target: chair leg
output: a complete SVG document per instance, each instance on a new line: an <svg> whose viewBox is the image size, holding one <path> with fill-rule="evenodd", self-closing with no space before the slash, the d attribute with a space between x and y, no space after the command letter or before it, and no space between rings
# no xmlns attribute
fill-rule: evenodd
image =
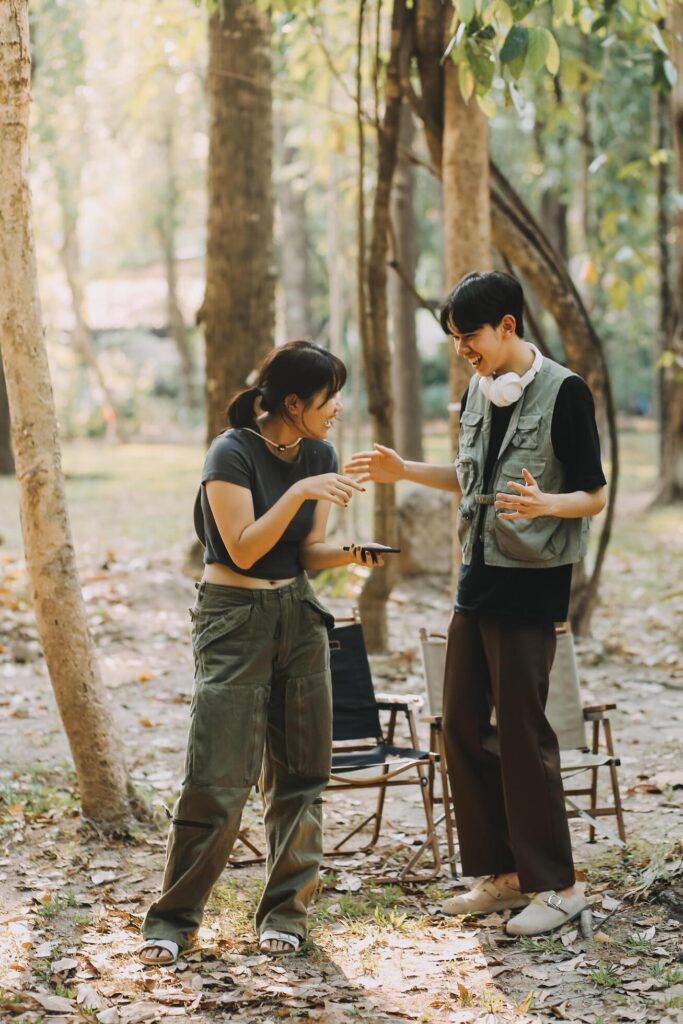
<svg viewBox="0 0 683 1024"><path fill-rule="evenodd" d="M597 806L597 796L598 770L596 766L591 771L590 804L589 812L592 817ZM599 722L592 722L592 753L597 754L599 750ZM596 839L596 832L595 828L592 824L589 828L589 843L594 843Z"/></svg>
<svg viewBox="0 0 683 1024"><path fill-rule="evenodd" d="M612 763L610 766L610 772L612 787L613 798L615 807L619 837L625 842L626 840L622 806L619 788L617 767ZM611 729L611 725L608 719L604 719L603 724L605 735L605 740L608 753L613 757L614 755L614 750Z"/></svg>
<svg viewBox="0 0 683 1024"><path fill-rule="evenodd" d="M381 830L381 826L382 822L384 805L386 796L386 785L380 787L378 795L377 805L375 813L375 826L372 839L370 845L374 846L378 840ZM387 775L388 770L385 766L383 774Z"/></svg>
<svg viewBox="0 0 683 1024"><path fill-rule="evenodd" d="M457 878L457 870L454 845L454 820L451 812L452 806L445 754L445 746L442 729L439 729L437 738L439 758L439 767L441 779L441 785L447 843L448 855L452 875Z"/></svg>

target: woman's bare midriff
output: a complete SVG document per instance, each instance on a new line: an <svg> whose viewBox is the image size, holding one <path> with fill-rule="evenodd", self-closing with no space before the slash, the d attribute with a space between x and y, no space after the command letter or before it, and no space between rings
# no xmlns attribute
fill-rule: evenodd
<svg viewBox="0 0 683 1024"><path fill-rule="evenodd" d="M275 589L293 583L296 577L285 579L270 580L245 576L238 573L226 566L219 563L210 563L205 566L202 581L209 583L240 587L248 589Z"/></svg>

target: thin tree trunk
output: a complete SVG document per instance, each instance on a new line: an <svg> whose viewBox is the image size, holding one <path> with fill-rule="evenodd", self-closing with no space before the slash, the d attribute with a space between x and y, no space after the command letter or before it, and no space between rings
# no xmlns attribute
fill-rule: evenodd
<svg viewBox="0 0 683 1024"><path fill-rule="evenodd" d="M206 341L207 434L209 441L226 427L225 409L231 392L245 385L248 375L273 345L274 305L272 149L270 21L253 0L225 0L209 22L209 67L208 78L209 114L208 226L205 298L196 318L204 325Z"/></svg>
<svg viewBox="0 0 683 1024"><path fill-rule="evenodd" d="M176 238L176 229L179 200L175 155L174 123L170 117L165 126L162 146L166 177L163 199L163 206L157 221L157 229L165 271L167 291L167 316L169 332L176 346L180 361L185 405L190 409L196 406L196 398L194 384L194 362L189 335L178 297Z"/></svg>
<svg viewBox="0 0 683 1024"><path fill-rule="evenodd" d="M666 307L670 300L661 292L661 336L664 349L660 357L661 414L660 487L657 502L680 503L683 499L683 207L679 201L675 216L674 250L675 254L675 287L670 298L671 309L667 316ZM675 0L670 1L670 23L672 43L672 55L677 71L677 81L672 90L672 117L674 152L675 193L680 197L683 192L683 6ZM659 195L660 216L664 218L665 196ZM667 318L668 323L667 338L664 334Z"/></svg>
<svg viewBox="0 0 683 1024"><path fill-rule="evenodd" d="M105 423L107 440L118 441L122 440L114 396L102 371L93 336L84 314L84 290L82 280L77 218L69 209L69 199L62 193L60 197L63 226L63 239L60 255L71 297L74 320L74 327L72 333L72 343L81 363L91 372L102 395L102 412Z"/></svg>
<svg viewBox="0 0 683 1024"><path fill-rule="evenodd" d="M75 763L84 815L108 830L127 829L131 815L122 750L96 664L79 584L65 498L55 410L42 329L42 317L38 292L27 173L31 68L26 0L0 5L0 209L0 337L12 422L26 560L37 623L50 676Z"/></svg>
<svg viewBox="0 0 683 1024"><path fill-rule="evenodd" d="M0 357L0 475L14 475L15 467L11 439L11 425L5 378L2 361Z"/></svg>
<svg viewBox="0 0 683 1024"><path fill-rule="evenodd" d="M393 329L394 351L392 363L394 396L396 401L395 412L395 429L397 446L403 457L413 461L423 461L421 366L417 342L416 319L415 276L418 257L415 209L415 170L412 162L400 154L396 170L392 191L391 210L394 238L394 257L401 273L393 272L389 278L389 301ZM411 151L415 134L413 118L408 102L404 100L401 106L401 118L399 140L402 154Z"/></svg>
<svg viewBox="0 0 683 1024"><path fill-rule="evenodd" d="M283 109L275 108L275 138L277 161L277 197L280 216L281 268L284 305L285 335L289 339L310 339L313 335L311 307L311 290L308 245L308 236L305 183L292 174L292 170L301 159L301 155L296 148L287 142L287 127Z"/></svg>
<svg viewBox="0 0 683 1024"><path fill-rule="evenodd" d="M345 313L344 274L342 270L339 213L339 165L338 154L331 148L328 153L327 224L327 235L329 291L329 347L331 352L343 360L344 355L343 346ZM337 416L335 435L333 439L339 460L340 467L344 465L346 441L345 416ZM344 510L333 504L330 519L330 535L335 535L345 522ZM358 501L351 504L352 524L357 525ZM334 110L335 100L335 84L334 80L330 89L329 106Z"/></svg>
<svg viewBox="0 0 683 1024"><path fill-rule="evenodd" d="M394 0L391 24L391 49L386 73L384 114L378 133L378 167L372 217L371 237L366 268L367 284L367 313L361 325L365 375L374 438L383 445L394 447L393 424L393 400L391 392L391 356L388 337L387 268L389 245L391 188L397 161L401 109L400 54L406 15L406 0ZM388 558L385 567L373 569L362 590L359 603L368 650L375 652L388 649L388 634L386 604L396 578L397 562ZM394 545L398 534L398 526L395 488L392 484L374 488L373 536L381 542Z"/></svg>

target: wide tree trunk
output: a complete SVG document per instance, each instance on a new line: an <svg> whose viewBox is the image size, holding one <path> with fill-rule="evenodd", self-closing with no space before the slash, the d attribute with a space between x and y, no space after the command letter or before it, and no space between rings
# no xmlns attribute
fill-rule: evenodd
<svg viewBox="0 0 683 1024"><path fill-rule="evenodd" d="M116 732L95 660L78 578L65 498L55 410L44 341L35 262L28 177L28 149L31 64L26 0L0 4L0 280L0 337L12 422L26 560L37 623L59 711L65 726L76 769L84 815L106 829L126 830L131 816L121 739Z"/></svg>
<svg viewBox="0 0 683 1024"><path fill-rule="evenodd" d="M248 375L273 345L274 323L273 210L272 181L272 118L270 22L255 0L225 0L209 21L209 60L208 83L209 111L208 226L205 297L197 318L204 325L206 341L207 436L209 441L226 427L225 409L231 392L245 385Z"/></svg>
<svg viewBox="0 0 683 1024"><path fill-rule="evenodd" d="M5 378L2 361L0 357L0 475L13 475L15 471L14 459L11 441L11 426Z"/></svg>
<svg viewBox="0 0 683 1024"><path fill-rule="evenodd" d="M170 116L166 123L162 143L162 149L165 171L165 185L162 196L162 206L156 224L166 278L166 298L168 329L176 347L180 361L184 400L187 407L192 409L196 404L194 381L194 361L188 331L178 297L176 237L179 203L180 199L177 177L175 153L175 132L173 120Z"/></svg>
<svg viewBox="0 0 683 1024"><path fill-rule="evenodd" d="M673 292L670 297L671 308L668 314L662 309L662 316L668 319L668 339L662 334L663 350L661 354L660 385L661 404L660 487L657 501L670 503L683 501L683 207L679 201L675 214L674 249L675 278ZM672 111L674 154L674 189L679 198L683 192L683 6L677 0L670 0L670 21L673 57L677 71L677 81L672 91ZM660 196L660 205L662 209L666 197Z"/></svg>
<svg viewBox="0 0 683 1024"><path fill-rule="evenodd" d="M422 430L422 397L420 357L417 343L415 277L418 257L417 230L415 211L415 165L404 155L412 149L415 132L413 118L408 101L402 102L399 141L401 149L394 177L391 202L391 219L393 228L395 269L389 278L389 301L393 331L394 353L392 364L395 402L395 430L397 447L402 456L412 461L423 461Z"/></svg>
<svg viewBox="0 0 683 1024"><path fill-rule="evenodd" d="M281 278L284 295L285 332L287 339L310 339L313 335L306 199L307 182L296 166L301 164L301 153L287 140L287 125L284 111L280 108L275 111L275 134L277 165L276 177L278 206L280 217Z"/></svg>
<svg viewBox="0 0 683 1024"><path fill-rule="evenodd" d="M389 248L391 189L397 160L401 111L400 52L406 20L406 0L394 0L391 24L391 49L386 73L384 113L378 135L378 166L372 216L371 236L367 262L361 249L361 267L365 267L365 280L361 280L361 291L367 287L367 305L361 301L361 335L368 400L374 439L385 446L394 447L393 416L393 399L391 391L391 355L388 336L387 267ZM386 650L388 646L386 604L396 578L397 562L388 555L386 566L372 570L362 590L359 606L368 648L372 652ZM373 534L376 540L394 546L398 532L395 486L383 485L374 488ZM361 216L362 220L362 173L361 169ZM358 119L362 136L362 117ZM362 248L364 238L361 232L360 244Z"/></svg>

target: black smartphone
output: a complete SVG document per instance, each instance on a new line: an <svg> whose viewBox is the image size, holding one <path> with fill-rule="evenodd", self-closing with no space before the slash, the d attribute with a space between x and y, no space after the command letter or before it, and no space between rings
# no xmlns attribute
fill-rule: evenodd
<svg viewBox="0 0 683 1024"><path fill-rule="evenodd" d="M388 546L377 543L368 543L370 544L358 545L362 551L375 552L383 554L388 553L400 553L401 548ZM342 550L346 551L350 551L350 546L344 546Z"/></svg>

